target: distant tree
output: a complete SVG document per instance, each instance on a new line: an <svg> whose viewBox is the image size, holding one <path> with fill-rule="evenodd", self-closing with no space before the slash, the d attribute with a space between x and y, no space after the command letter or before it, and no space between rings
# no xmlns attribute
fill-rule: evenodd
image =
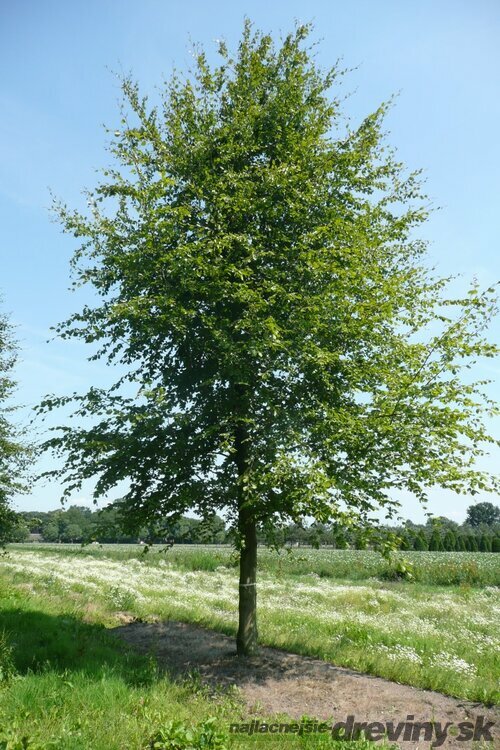
<svg viewBox="0 0 500 750"><path fill-rule="evenodd" d="M414 535L403 529L396 529L399 536L399 548L403 550L408 550L413 549L413 545Z"/></svg>
<svg viewBox="0 0 500 750"><path fill-rule="evenodd" d="M202 519L198 526L195 540L201 543L218 544L225 542L226 532L225 524L222 518L215 514L213 514Z"/></svg>
<svg viewBox="0 0 500 750"><path fill-rule="evenodd" d="M192 518L186 516L182 516L176 520L173 524L167 524L167 528L173 539L178 543L193 543L200 541L198 536L199 532L200 519Z"/></svg>
<svg viewBox="0 0 500 750"><path fill-rule="evenodd" d="M457 538L457 549L460 551L467 551L467 547L466 540L464 534L460 534Z"/></svg>
<svg viewBox="0 0 500 750"><path fill-rule="evenodd" d="M367 534L365 529L358 529L353 535L353 544L354 548L358 550L362 550L367 548L369 543L369 535Z"/></svg>
<svg viewBox="0 0 500 750"><path fill-rule="evenodd" d="M450 527L445 533L443 539L443 546L444 550L448 551L452 551L456 550L457 546L457 539L455 533Z"/></svg>
<svg viewBox="0 0 500 750"><path fill-rule="evenodd" d="M64 459L58 475L70 491L96 475L95 495L103 496L125 479L124 518L129 529L166 517L177 518L192 509L202 517L226 509L240 555L238 653L251 654L257 647L256 588L258 527L270 528L310 519L352 526L367 523L379 506L391 517L399 507L392 488L407 489L423 501L430 485L470 492L496 488L496 483L473 465L491 439L482 421L490 406L477 383L459 379L460 370L473 358L497 351L484 340L483 329L494 309L493 290L482 293L475 287L460 299L447 299L446 280L434 278L423 261L425 246L414 235L428 213L418 174L408 174L384 141L384 104L357 127L346 130L338 96L330 92L341 71L322 72L305 42L310 28L300 25L278 45L247 23L235 55L220 42L221 64L211 68L203 51L198 53L191 78L174 77L166 87L159 111L150 106L130 80L124 81L124 117L111 147L117 162L89 198L89 216L57 206L65 230L82 240L73 263L76 284L88 283L96 290L96 306L88 305L59 327L60 335L102 345L97 355L126 368L118 383L108 391L94 388L80 397L45 400L42 409L73 402L78 418L45 444Z"/></svg>
<svg viewBox="0 0 500 750"><path fill-rule="evenodd" d="M471 526L476 527L482 524L490 526L496 523L500 522L500 509L490 502L481 502L474 505L469 506L467 510L467 515L466 522Z"/></svg>
<svg viewBox="0 0 500 750"><path fill-rule="evenodd" d="M127 534L122 531L122 526L119 519L119 506L108 506L95 512L92 522L92 528L91 535L94 540L101 542L113 543L115 542L128 543L137 541L137 534Z"/></svg>
<svg viewBox="0 0 500 750"><path fill-rule="evenodd" d="M427 551L429 547L428 548L428 543L426 537L421 530L414 538L413 546L414 550L419 551Z"/></svg>
<svg viewBox="0 0 500 750"><path fill-rule="evenodd" d="M482 534L479 541L479 551L484 552L491 552L492 550L491 536L484 534Z"/></svg>
<svg viewBox="0 0 500 750"><path fill-rule="evenodd" d="M53 542L60 541L60 533L59 524L54 520L49 520L43 524L41 533L43 540L47 542Z"/></svg>
<svg viewBox="0 0 500 750"><path fill-rule="evenodd" d="M292 524L287 525L286 529L285 538L286 542L298 545L307 543L307 531L302 524Z"/></svg>
<svg viewBox="0 0 500 750"><path fill-rule="evenodd" d="M345 531L342 527L338 526L337 527L334 532L334 544L337 549L345 549L349 547L348 542L347 535Z"/></svg>
<svg viewBox="0 0 500 750"><path fill-rule="evenodd" d="M437 527L445 532L450 529L454 531L459 528L459 524L452 520L444 516L432 516L427 519L426 525L432 528Z"/></svg>
<svg viewBox="0 0 500 750"><path fill-rule="evenodd" d="M16 514L16 519L10 532L8 541L13 542L22 542L26 541L29 537L30 532L28 526L18 514Z"/></svg>
<svg viewBox="0 0 500 750"><path fill-rule="evenodd" d="M76 523L70 523L64 523L62 531L60 535L61 541L66 542L73 542L71 543L79 542L83 540L84 533L82 527Z"/></svg>
<svg viewBox="0 0 500 750"><path fill-rule="evenodd" d="M410 530L410 531L414 531L417 529L417 525L410 519L405 519L402 524L404 528Z"/></svg>
<svg viewBox="0 0 500 750"><path fill-rule="evenodd" d="M59 518L61 533L61 537L62 541L81 541L88 538L92 535L93 527L92 510L84 506L73 505L68 508L60 512ZM72 526L71 534L68 535L67 529ZM76 528L78 528L80 533L76 536Z"/></svg>
<svg viewBox="0 0 500 750"><path fill-rule="evenodd" d="M500 537L496 536L494 536L492 542L492 552L496 553L500 552Z"/></svg>
<svg viewBox="0 0 500 750"><path fill-rule="evenodd" d="M307 542L314 547L318 547L325 543L328 531L328 527L324 524L319 522L313 522L309 527L307 531Z"/></svg>
<svg viewBox="0 0 500 750"><path fill-rule="evenodd" d="M25 522L28 528L30 533L41 533L42 526L43 520L40 516L32 516L27 518L26 518Z"/></svg>
<svg viewBox="0 0 500 750"><path fill-rule="evenodd" d="M334 545L334 536L335 538L334 529L332 528L332 524L324 524L323 542L327 545L332 546ZM358 538L365 535L365 530L359 526L355 533Z"/></svg>
<svg viewBox="0 0 500 750"><path fill-rule="evenodd" d="M479 550L478 540L477 539L476 535L470 533L467 537L467 547L468 551L470 551L474 552Z"/></svg>
<svg viewBox="0 0 500 750"><path fill-rule="evenodd" d="M443 545L440 532L436 527L432 533L429 542L429 547L428 547L430 551L443 551Z"/></svg>

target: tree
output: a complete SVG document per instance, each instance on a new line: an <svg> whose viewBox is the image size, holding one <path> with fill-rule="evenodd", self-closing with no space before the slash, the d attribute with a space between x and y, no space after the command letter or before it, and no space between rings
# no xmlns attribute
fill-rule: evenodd
<svg viewBox="0 0 500 750"><path fill-rule="evenodd" d="M94 516L91 536L96 540L102 542L130 542L137 541L137 535L128 535L123 533L120 528L119 515L119 507L110 505L98 511Z"/></svg>
<svg viewBox="0 0 500 750"><path fill-rule="evenodd" d="M475 286L459 300L447 298L447 280L434 278L425 265L425 244L414 234L428 213L417 173L407 173L385 142L383 124L388 105L383 105L354 128L348 128L336 92L342 70L320 71L306 42L310 29L300 25L278 45L247 22L235 55L219 43L220 65L210 66L203 51L197 53L194 71L186 79L177 74L167 83L159 108L153 108L130 79L123 80L122 120L110 146L116 162L89 197L88 216L58 203L55 208L65 230L82 241L73 261L75 284L91 284L100 301L77 312L57 329L63 338L75 337L100 346L93 356L123 365L124 375L110 391L94 387L81 396L46 398L42 411L72 402L77 420L54 435L45 445L64 459L56 474L66 485L67 496L87 478L96 476L95 495L103 496L124 479L129 486L121 501L127 529L159 517L176 518L191 508L202 517L222 510L232 527L240 555L238 654L252 653L257 646L256 586L258 528L272 531L308 518L350 529L368 524L371 512L381 506L389 518L398 510L394 489L409 490L423 502L430 484L467 492L496 488L495 481L475 468L474 460L491 442L481 416L492 408L477 383L462 383L459 371L477 357L496 353L481 333L494 308L493 290L482 293Z"/></svg>
<svg viewBox="0 0 500 750"><path fill-rule="evenodd" d="M469 534L467 538L467 547L468 551L477 552L479 549L478 541L476 535L472 534Z"/></svg>
<svg viewBox="0 0 500 750"><path fill-rule="evenodd" d="M444 516L433 516L427 519L426 526L433 528L436 526L444 531L450 530L454 532L459 528L459 524L452 520Z"/></svg>
<svg viewBox="0 0 500 750"><path fill-rule="evenodd" d="M457 550L460 551L467 551L467 548L466 539L463 533L458 536L457 543Z"/></svg>
<svg viewBox="0 0 500 750"><path fill-rule="evenodd" d="M83 537L83 531L80 525L71 521L70 523L65 523L62 531L60 535L61 540L65 542L74 542L81 541Z"/></svg>
<svg viewBox="0 0 500 750"><path fill-rule="evenodd" d="M25 542L29 538L30 532L28 526L18 514L16 514L16 520L9 534L9 541L14 542Z"/></svg>
<svg viewBox="0 0 500 750"><path fill-rule="evenodd" d="M90 509L83 506L72 505L66 510L61 513L62 529L62 536L63 542L66 538L71 541L90 537L93 531L92 512ZM75 528L68 532L69 526L78 527L80 533L77 533Z"/></svg>
<svg viewBox="0 0 500 750"><path fill-rule="evenodd" d="M366 529L360 529L355 532L354 539L354 548L358 550L362 550L367 548L368 544L368 535ZM408 541L408 537L403 535L402 539L406 544ZM402 549L409 549L409 546L403 546L403 543L401 546Z"/></svg>
<svg viewBox="0 0 500 750"><path fill-rule="evenodd" d="M60 532L59 525L56 520L51 520L42 525L42 536L44 541L49 542L55 542L60 541Z"/></svg>
<svg viewBox="0 0 500 750"><path fill-rule="evenodd" d="M348 549L348 542L347 535L344 528L342 524L335 524L333 531L333 537L334 545L336 549Z"/></svg>
<svg viewBox="0 0 500 750"><path fill-rule="evenodd" d="M24 512L20 514L22 518L30 533L40 534L42 526L43 520L42 513L38 516L29 512Z"/></svg>
<svg viewBox="0 0 500 750"><path fill-rule="evenodd" d="M429 542L428 550L432 551L441 551L444 549L441 537L440 531L436 527L432 533Z"/></svg>
<svg viewBox="0 0 500 750"><path fill-rule="evenodd" d="M202 543L212 543L219 544L225 541L226 532L224 520L215 514L204 518L199 525L197 531L195 541Z"/></svg>
<svg viewBox="0 0 500 750"><path fill-rule="evenodd" d="M449 551L453 551L457 549L457 538L455 533L452 528L448 528L444 535L443 542L443 546L444 550Z"/></svg>
<svg viewBox="0 0 500 750"><path fill-rule="evenodd" d="M12 327L5 315L0 314L0 546L11 539L13 533L15 537L18 524L17 516L10 506L11 499L14 494L24 491L26 487L23 481L29 449L22 443L22 432L12 423L12 415L15 409L10 400L15 387L15 382L12 376L17 356L17 349L13 338Z"/></svg>
<svg viewBox="0 0 500 750"><path fill-rule="evenodd" d="M479 551L484 552L491 552L492 550L492 541L491 536L484 534L482 534L479 541Z"/></svg>
<svg viewBox="0 0 500 750"><path fill-rule="evenodd" d="M315 521L307 528L307 542L313 547L318 548L325 543L328 530L325 524Z"/></svg>
<svg viewBox="0 0 500 750"><path fill-rule="evenodd" d="M415 551L427 551L429 548L427 540L423 532L419 531L415 537L413 546Z"/></svg>
<svg viewBox="0 0 500 750"><path fill-rule="evenodd" d="M466 521L471 526L476 527L484 524L491 526L500 521L500 509L496 506L489 502L481 502L468 507Z"/></svg>
<svg viewBox="0 0 500 750"><path fill-rule="evenodd" d="M307 542L308 532L301 523L292 523L286 528L285 537L285 542L287 542L299 546Z"/></svg>

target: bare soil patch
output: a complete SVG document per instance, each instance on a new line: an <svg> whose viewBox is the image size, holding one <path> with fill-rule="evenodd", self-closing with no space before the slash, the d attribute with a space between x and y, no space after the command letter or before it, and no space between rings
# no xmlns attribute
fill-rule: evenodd
<svg viewBox="0 0 500 750"><path fill-rule="evenodd" d="M479 704L457 699L434 692L411 687L336 666L319 660L265 647L254 657L243 659L236 657L234 639L210 630L180 622L167 621L147 623L134 622L114 628L113 632L128 644L142 652L154 655L160 665L173 675L181 677L196 670L203 683L214 688L237 687L248 710L248 719L277 716L298 719L305 715L323 720L345 721L350 714L359 722L405 722L409 716L416 722L441 722L442 728L448 722L456 725L464 721L475 722L479 716L496 723L492 729L493 743L487 742L485 746L500 747L499 711ZM473 746L471 741L460 741L449 735L441 747L462 749ZM429 742L400 740L398 744L405 748L429 748Z"/></svg>

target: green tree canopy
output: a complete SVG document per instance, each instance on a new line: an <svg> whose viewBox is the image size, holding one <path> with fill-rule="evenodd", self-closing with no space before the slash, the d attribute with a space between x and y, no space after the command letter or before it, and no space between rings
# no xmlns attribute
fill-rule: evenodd
<svg viewBox="0 0 500 750"><path fill-rule="evenodd" d="M12 328L6 315L0 313L0 544L9 541L17 524L16 514L11 509L10 502L13 495L26 489L23 478L26 466L27 448L23 445L21 432L13 422L13 415L15 408L10 400L16 385L13 375L17 354Z"/></svg>
<svg viewBox="0 0 500 750"><path fill-rule="evenodd" d="M475 527L484 524L490 526L500 522L500 509L490 502L481 502L468 507L467 512L466 523L467 523Z"/></svg>
<svg viewBox="0 0 500 750"><path fill-rule="evenodd" d="M380 506L391 516L397 511L396 490L408 490L424 501L430 484L472 493L493 484L473 463L491 440L480 417L490 408L479 383L463 382L459 371L477 357L495 353L481 333L494 306L491 293L473 288L459 300L447 297L447 279L434 278L425 266L425 246L415 232L428 215L418 173L407 173L384 140L385 104L351 128L341 108L340 69L321 71L307 42L309 27L300 25L279 44L247 23L235 54L219 44L220 64L211 66L202 50L197 54L194 71L185 78L176 73L166 85L159 106L153 107L130 79L123 82L123 117L110 145L115 162L89 197L87 216L59 204L56 209L66 231L82 241L73 261L75 283L91 285L101 302L84 307L58 328L60 336L99 344L97 356L121 365L126 373L110 391L94 388L82 396L46 398L43 410L73 402L77 419L46 443L65 459L57 473L70 493L89 477L96 477L96 495L104 495L124 479L129 483L120 508L129 527L193 509L203 517L222 510L236 531L240 553L240 624L237 641L240 654L255 649L257 528L273 529L308 517L344 527L361 524ZM82 416L94 422L82 427Z"/></svg>

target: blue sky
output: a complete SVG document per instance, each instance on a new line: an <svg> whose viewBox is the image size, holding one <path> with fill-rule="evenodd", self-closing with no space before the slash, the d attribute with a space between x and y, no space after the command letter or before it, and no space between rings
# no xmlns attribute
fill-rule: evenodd
<svg viewBox="0 0 500 750"><path fill-rule="evenodd" d="M50 392L64 394L111 381L104 363L87 363L85 345L48 340L50 327L74 311L86 294L69 292L69 261L75 245L49 217L50 190L73 206L82 205L81 190L97 183L96 169L109 164L103 123L113 129L118 123L119 88L116 73L131 72L145 92L153 92L175 66L181 70L190 65L192 42L200 42L210 51L216 39L223 38L231 45L238 40L245 14L266 31L287 33L296 19L315 23L319 62L327 67L341 57L345 66L355 68L346 81L347 110L354 123L398 91L399 97L387 120L390 141L410 168L424 168L428 193L441 209L433 214L422 234L429 240L429 262L443 274L459 272L486 285L500 278L498 227L500 158L498 127L500 118L500 4L495 0L413 0L360 0L354 4L324 0L266 2L149 0L89 0L69 3L62 0L0 0L0 226L0 292L4 298L2 309L10 313L22 350L16 374L19 385L15 400L24 405L22 420L29 420L29 408ZM430 504L433 511L462 521L472 499L433 489ZM59 488L55 483L37 486L29 496L17 498L18 509L49 509L59 507ZM494 397L500 395L500 362L489 361L477 367L476 375L495 379L488 392ZM417 504L409 497L403 499L403 514L416 520L424 518ZM499 341L500 325L497 320L491 330L492 339ZM74 500L90 503L91 487ZM492 432L500 438L499 420L491 422ZM493 469L499 455L487 459L483 465ZM46 455L39 467L50 468L52 459Z"/></svg>

